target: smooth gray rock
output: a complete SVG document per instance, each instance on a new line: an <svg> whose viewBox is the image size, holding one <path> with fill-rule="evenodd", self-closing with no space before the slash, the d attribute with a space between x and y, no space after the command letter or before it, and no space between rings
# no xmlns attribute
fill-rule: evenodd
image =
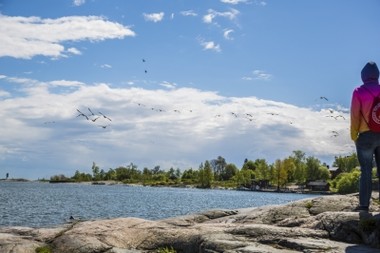
<svg viewBox="0 0 380 253"><path fill-rule="evenodd" d="M91 252L116 253L134 253L157 252L157 249L172 248L177 252L188 253L249 253L259 252L264 253L323 252L334 253L342 252L347 253L371 253L380 252L380 207L378 201L372 201L370 213L352 212L358 202L358 194L350 195L332 195L313 198L298 201L279 206L268 206L257 208L247 208L235 210L210 210L205 212L155 221L133 218L122 218L103 220L82 221L64 225L57 228L45 228L37 229L17 227L0 228L0 253L23 253L36 252L36 248L43 246L51 247L53 253L87 253Z"/></svg>

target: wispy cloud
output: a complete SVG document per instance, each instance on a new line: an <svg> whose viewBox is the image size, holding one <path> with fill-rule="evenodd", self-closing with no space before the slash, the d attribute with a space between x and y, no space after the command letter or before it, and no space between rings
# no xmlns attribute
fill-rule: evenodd
<svg viewBox="0 0 380 253"><path fill-rule="evenodd" d="M248 0L219 0L223 3L232 4L232 5L236 5L240 3L246 3L250 1Z"/></svg>
<svg viewBox="0 0 380 253"><path fill-rule="evenodd" d="M266 1L262 0L219 0L223 3L235 5L242 3L247 4L253 4L261 6L265 6L267 5Z"/></svg>
<svg viewBox="0 0 380 253"><path fill-rule="evenodd" d="M267 4L267 2L265 1L260 0L256 0L253 2L257 5L262 6L266 6Z"/></svg>
<svg viewBox="0 0 380 253"><path fill-rule="evenodd" d="M67 52L68 52L75 55L81 55L82 54L81 51L80 51L77 49L73 47L69 48L68 47Z"/></svg>
<svg viewBox="0 0 380 253"><path fill-rule="evenodd" d="M264 72L266 71L260 70L254 70L253 73L255 79L264 80L271 80L273 76L271 74Z"/></svg>
<svg viewBox="0 0 380 253"><path fill-rule="evenodd" d="M203 50L209 50L217 52L221 52L221 48L219 44L218 44L213 41L200 41L200 43L203 48Z"/></svg>
<svg viewBox="0 0 380 253"><path fill-rule="evenodd" d="M103 64L99 67L106 69L108 69L112 68L112 66L108 64Z"/></svg>
<svg viewBox="0 0 380 253"><path fill-rule="evenodd" d="M164 12L160 12L158 13L152 13L146 14L148 13L143 13L144 19L147 21L158 22L162 21L164 17Z"/></svg>
<svg viewBox="0 0 380 253"><path fill-rule="evenodd" d="M187 10L185 11L181 11L180 14L184 16L197 16L198 14L192 10Z"/></svg>
<svg viewBox="0 0 380 253"><path fill-rule="evenodd" d="M86 0L73 0L73 4L76 6L80 6L84 4L85 4Z"/></svg>
<svg viewBox="0 0 380 253"><path fill-rule="evenodd" d="M49 57L57 58L66 56L65 51L64 42L71 41L81 41L85 40L96 41L100 41L108 39L120 39L129 36L135 36L135 32L129 28L118 23L112 22L107 20L103 17L91 16L72 16L55 19L44 19L37 17L16 17L0 15L0 32L3 36L0 36L0 57L7 56L16 58L29 59L37 55L41 55ZM78 55L79 51L73 48L69 48L67 52Z"/></svg>
<svg viewBox="0 0 380 253"><path fill-rule="evenodd" d="M72 87L77 87L84 86L85 84L81 82L77 81L63 80L57 80L53 81L47 83L53 86Z"/></svg>
<svg viewBox="0 0 380 253"><path fill-rule="evenodd" d="M267 81L272 80L273 76L273 75L266 72L262 70L253 70L251 74L247 76L245 76L241 79L249 81L254 80L262 80Z"/></svg>
<svg viewBox="0 0 380 253"><path fill-rule="evenodd" d="M7 97L11 96L11 93L8 92L3 90L0 90L0 97Z"/></svg>
<svg viewBox="0 0 380 253"><path fill-rule="evenodd" d="M219 12L212 9L209 9L207 14L203 16L203 22L206 23L210 24L213 23L215 18L217 17L221 17L226 18L230 20L235 20L237 16L240 12L239 11L235 9L231 9L230 11L224 12Z"/></svg>
<svg viewBox="0 0 380 253"><path fill-rule="evenodd" d="M176 88L177 84L175 83L171 83L166 81L162 81L164 82L160 83L160 86L162 86L169 89L173 89Z"/></svg>
<svg viewBox="0 0 380 253"><path fill-rule="evenodd" d="M223 32L223 37L228 40L233 40L233 37L231 37L231 33L235 32L234 31L233 29L225 29Z"/></svg>

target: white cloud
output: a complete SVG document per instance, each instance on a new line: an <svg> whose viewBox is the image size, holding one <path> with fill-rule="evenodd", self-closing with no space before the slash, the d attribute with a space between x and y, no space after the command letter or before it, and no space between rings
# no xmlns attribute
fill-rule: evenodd
<svg viewBox="0 0 380 253"><path fill-rule="evenodd" d="M73 4L76 6L80 6L84 4L85 4L85 0L73 0Z"/></svg>
<svg viewBox="0 0 380 253"><path fill-rule="evenodd" d="M106 69L112 68L112 66L108 64L103 64L99 67Z"/></svg>
<svg viewBox="0 0 380 253"><path fill-rule="evenodd" d="M47 83L53 86L70 87L77 87L84 86L85 84L81 82L77 81L61 80L57 80L53 81Z"/></svg>
<svg viewBox="0 0 380 253"><path fill-rule="evenodd" d="M219 0L223 3L235 5L242 3L248 4L252 4L252 3L256 5L262 6L266 6L267 5L266 1L258 0L252 0L254 1L248 0Z"/></svg>
<svg viewBox="0 0 380 253"><path fill-rule="evenodd" d="M160 86L162 86L169 89L173 89L176 88L177 84L175 83L171 83L167 81L162 81L164 82L160 83Z"/></svg>
<svg viewBox="0 0 380 253"><path fill-rule="evenodd" d="M264 80L271 80L273 76L271 74L264 72L266 71L260 70L254 70L253 73L255 79Z"/></svg>
<svg viewBox="0 0 380 253"><path fill-rule="evenodd" d="M154 13L146 14L148 13L143 13L144 19L147 21L158 22L162 21L164 17L164 12L159 12L161 13Z"/></svg>
<svg viewBox="0 0 380 253"><path fill-rule="evenodd" d="M0 116L2 120L2 135L0 135L0 165L13 170L12 176L36 178L60 173L71 175L78 169L82 171L88 169L94 160L104 170L133 162L141 168L159 165L165 170L171 167L185 169L190 167L197 168L201 162L215 158L220 155L230 162L240 166L245 158L253 159L264 158L269 162L286 157L294 150L301 150L312 156L333 160L335 155L345 155L353 151L353 146L349 139L347 124L349 117L347 110L333 112L342 115L346 118L331 119L328 109L314 110L274 101L259 99L255 97L225 97L211 91L204 91L191 88L184 88L151 90L133 87L113 88L107 84L84 84L77 81L59 80L47 82L23 78L5 77L0 80L2 85L17 84L24 87L22 96L9 96L0 102ZM96 113L101 112L111 118L113 122L101 117L94 123L77 114L76 108L90 115L89 108ZM53 85L63 87L77 87L63 94L48 88ZM177 86L167 81L161 84ZM31 169L38 164L38 172ZM338 136L333 136L333 131L339 132ZM50 125L45 122L55 122ZM104 130L101 125L107 126Z"/></svg>
<svg viewBox="0 0 380 253"><path fill-rule="evenodd" d="M221 48L219 44L218 44L213 41L207 41L203 38L202 37L198 37L197 39L200 44L203 48L203 50L209 50L217 52L221 52Z"/></svg>
<svg viewBox="0 0 380 253"><path fill-rule="evenodd" d="M230 34L235 31L232 29L225 29L223 33L224 38L228 40L233 40L233 39Z"/></svg>
<svg viewBox="0 0 380 253"><path fill-rule="evenodd" d="M181 11L180 14L184 16L197 16L198 14L192 10L187 10L185 11Z"/></svg>
<svg viewBox="0 0 380 253"><path fill-rule="evenodd" d="M217 44L213 41L202 41L201 43L201 47L202 46L204 50L209 50L217 52L221 52L221 48L219 44Z"/></svg>
<svg viewBox="0 0 380 253"><path fill-rule="evenodd" d="M246 3L249 1L247 0L219 0L223 3L231 4L235 5L241 3Z"/></svg>
<svg viewBox="0 0 380 253"><path fill-rule="evenodd" d="M267 2L265 1L255 0L254 2L256 5L265 6L267 5Z"/></svg>
<svg viewBox="0 0 380 253"><path fill-rule="evenodd" d="M273 77L273 75L266 72L262 70L253 70L251 75L242 77L243 80L251 81L252 80L261 80L268 81L272 79Z"/></svg>
<svg viewBox="0 0 380 253"><path fill-rule="evenodd" d="M12 95L8 92L3 90L0 90L0 97L8 97Z"/></svg>
<svg viewBox="0 0 380 253"><path fill-rule="evenodd" d="M207 14L203 16L203 22L206 23L213 23L214 19L217 17L222 17L226 18L230 20L235 20L237 16L240 12L239 11L235 9L231 9L231 11L223 12L219 12L212 9L209 9Z"/></svg>
<svg viewBox="0 0 380 253"><path fill-rule="evenodd" d="M127 36L135 36L135 32L129 28L118 23L111 22L102 17L92 16L72 16L53 19L42 19L38 17L16 17L0 15L0 32L3 36L0 36L0 57L7 56L16 58L29 59L37 55L41 55L56 58L65 56L65 50L63 43L67 41L80 41L85 40L96 41L100 41L108 39L121 39ZM70 48L68 52L76 54L80 51Z"/></svg>
<svg viewBox="0 0 380 253"><path fill-rule="evenodd" d="M67 52L68 52L75 55L81 55L82 53L77 49L73 47L69 48L68 47Z"/></svg>

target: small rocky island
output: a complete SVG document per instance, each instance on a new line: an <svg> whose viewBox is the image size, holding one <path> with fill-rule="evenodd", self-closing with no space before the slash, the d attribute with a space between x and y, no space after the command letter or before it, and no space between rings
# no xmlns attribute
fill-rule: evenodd
<svg viewBox="0 0 380 253"><path fill-rule="evenodd" d="M0 228L0 253L43 253L47 252L62 253L116 253L149 252L218 253L220 252L233 253L285 253L298 252L371 253L380 252L380 207L378 199L378 192L374 192L370 212L353 212L358 202L358 194L342 195L332 195L305 199L279 206L270 206L232 210L212 210L200 213L154 221L130 217L104 220L74 221L56 228L46 228L6 227ZM171 249L166 252L161 249Z"/></svg>

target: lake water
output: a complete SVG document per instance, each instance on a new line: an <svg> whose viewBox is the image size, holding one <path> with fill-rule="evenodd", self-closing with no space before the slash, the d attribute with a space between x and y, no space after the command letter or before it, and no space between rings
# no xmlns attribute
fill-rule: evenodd
<svg viewBox="0 0 380 253"><path fill-rule="evenodd" d="M318 195L283 193L276 193L245 191L180 188L158 187L147 187L120 185L56 184L34 182L10 182L0 181L0 227L8 226L51 227L68 222L70 216L80 219L100 219L122 217L136 217L153 220L195 213L212 209L232 209L282 204L301 199L313 197Z"/></svg>

